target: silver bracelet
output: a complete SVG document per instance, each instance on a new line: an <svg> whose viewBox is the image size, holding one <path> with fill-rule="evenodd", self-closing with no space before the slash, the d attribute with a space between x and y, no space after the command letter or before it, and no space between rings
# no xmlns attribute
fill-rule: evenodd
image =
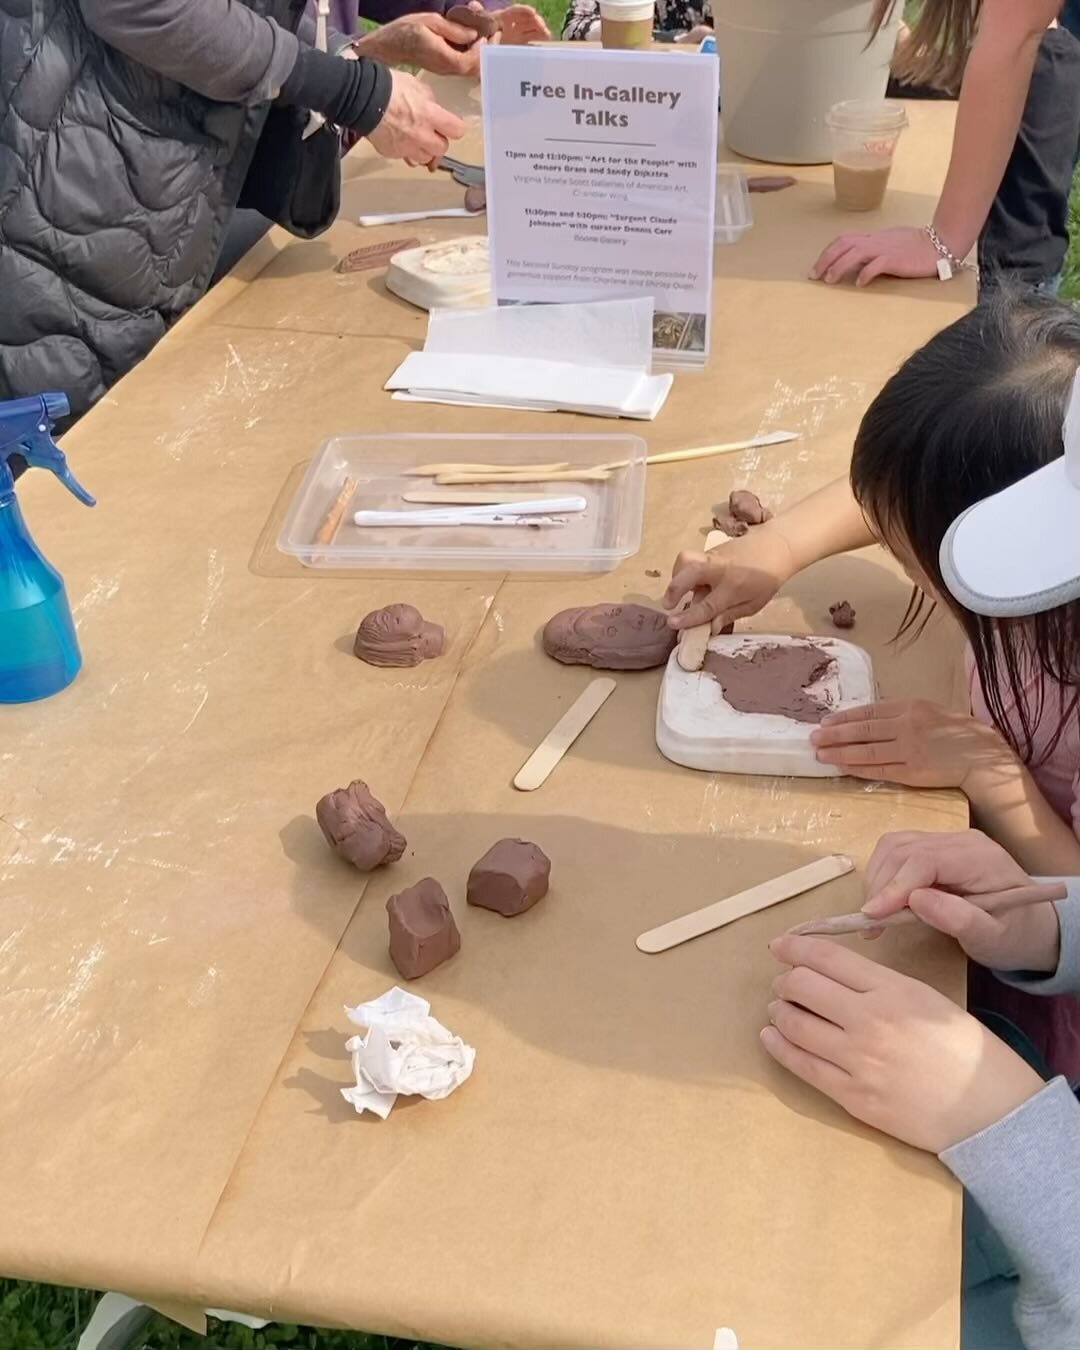
<svg viewBox="0 0 1080 1350"><path fill-rule="evenodd" d="M943 241L931 222L924 227L924 231L938 255L937 270L939 279L943 281L951 280L955 273L962 271L966 268L966 263L951 251Z"/></svg>

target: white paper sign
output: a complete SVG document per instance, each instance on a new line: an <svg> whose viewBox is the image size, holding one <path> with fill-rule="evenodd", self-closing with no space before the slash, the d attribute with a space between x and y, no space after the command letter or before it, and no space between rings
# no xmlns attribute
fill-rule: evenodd
<svg viewBox="0 0 1080 1350"><path fill-rule="evenodd" d="M606 51L582 44L581 48L486 47L482 59L487 201L494 298L498 304L558 303L650 294L655 300L654 348L675 359L704 362L710 340L718 117L718 62L711 55Z"/></svg>

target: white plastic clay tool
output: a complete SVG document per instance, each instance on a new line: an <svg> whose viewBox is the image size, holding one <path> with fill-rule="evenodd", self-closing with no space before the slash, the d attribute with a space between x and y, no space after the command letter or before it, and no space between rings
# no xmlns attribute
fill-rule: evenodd
<svg viewBox="0 0 1080 1350"><path fill-rule="evenodd" d="M586 498L579 496L569 496L564 498L550 497L536 498L512 504L480 505L409 511L383 510L360 510L353 515L356 526L414 525L476 523L512 516L550 516L585 512L587 505Z"/></svg>
<svg viewBox="0 0 1080 1350"><path fill-rule="evenodd" d="M711 622L681 631L677 651L677 660L680 667L687 672L699 671L703 666L711 633ZM711 530L706 538L704 551L708 552L724 543L727 537L721 530Z"/></svg>
<svg viewBox="0 0 1080 1350"><path fill-rule="evenodd" d="M843 855L831 855L813 863L744 891L677 919L640 935L635 943L639 950L649 954L662 952L794 897L850 873L855 868L852 859Z"/></svg>
<svg viewBox="0 0 1080 1350"><path fill-rule="evenodd" d="M477 528L500 527L563 528L567 523L566 518L540 515L500 514L486 514L478 516L459 514L448 514L419 519L410 517L403 513L397 518L383 517L356 521L357 525L366 528L444 528L470 527Z"/></svg>
<svg viewBox="0 0 1080 1350"><path fill-rule="evenodd" d="M593 680L570 708L556 724L518 772L513 781L514 787L522 791L531 791L540 787L615 689L616 680L608 678L598 678Z"/></svg>
<svg viewBox="0 0 1080 1350"><path fill-rule="evenodd" d="M364 227L370 227L420 221L430 219L466 218L478 214L463 207L362 215L357 218L357 223Z"/></svg>

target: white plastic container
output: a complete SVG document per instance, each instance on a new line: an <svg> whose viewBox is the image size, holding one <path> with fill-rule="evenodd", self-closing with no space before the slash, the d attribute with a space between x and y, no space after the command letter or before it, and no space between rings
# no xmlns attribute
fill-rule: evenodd
<svg viewBox="0 0 1080 1350"><path fill-rule="evenodd" d="M855 99L881 99L885 93L902 7L898 2L891 22L867 45L875 0L714 0L713 13L721 64L722 120L726 144L738 154L771 163L830 163L833 152L825 115L835 103Z"/></svg>
<svg viewBox="0 0 1080 1350"><path fill-rule="evenodd" d="M739 712L725 701L720 683L709 673L683 671L673 651L663 678L657 710L656 741L661 753L674 763L702 771L816 778L841 776L839 768L818 763L809 738L816 726L782 716ZM873 666L867 653L853 644L830 638L803 638L754 634L737 634L711 638L709 651L732 655L766 646L815 646L836 657L823 679L811 688L833 712L874 701Z"/></svg>
<svg viewBox="0 0 1080 1350"><path fill-rule="evenodd" d="M391 258L385 280L388 290L421 309L478 307L490 304L491 276L489 245L487 235L463 237L404 250Z"/></svg>
<svg viewBox="0 0 1080 1350"><path fill-rule="evenodd" d="M317 451L291 504L278 537L278 548L312 568L341 569L604 574L637 552L640 546L645 492L645 441L632 435L563 435L359 434L334 436ZM418 510L424 506L404 501L403 493L433 488L433 479L408 472L426 464L547 465L566 462L581 469L618 464L606 479L507 485L507 496L585 496L586 512L569 516L563 528L456 526L452 527L410 526L361 528L352 520L356 510ZM357 483L332 542L318 543L319 532L349 477ZM496 490L495 483L476 484L476 491Z"/></svg>
<svg viewBox="0 0 1080 1350"><path fill-rule="evenodd" d="M735 244L753 223L747 179L736 165L718 165L714 234L715 244Z"/></svg>

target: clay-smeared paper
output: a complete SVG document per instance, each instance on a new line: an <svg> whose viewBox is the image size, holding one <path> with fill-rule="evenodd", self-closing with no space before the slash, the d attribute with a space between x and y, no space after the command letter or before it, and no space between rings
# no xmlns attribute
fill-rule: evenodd
<svg viewBox="0 0 1080 1350"><path fill-rule="evenodd" d="M361 1115L366 1109L385 1120L399 1095L418 1095L430 1100L444 1099L471 1075L477 1052L430 1016L429 1002L396 986L374 1000L345 1010L350 1021L366 1030L367 1034L350 1037L345 1044L351 1055L356 1087L341 1089L342 1095Z"/></svg>

